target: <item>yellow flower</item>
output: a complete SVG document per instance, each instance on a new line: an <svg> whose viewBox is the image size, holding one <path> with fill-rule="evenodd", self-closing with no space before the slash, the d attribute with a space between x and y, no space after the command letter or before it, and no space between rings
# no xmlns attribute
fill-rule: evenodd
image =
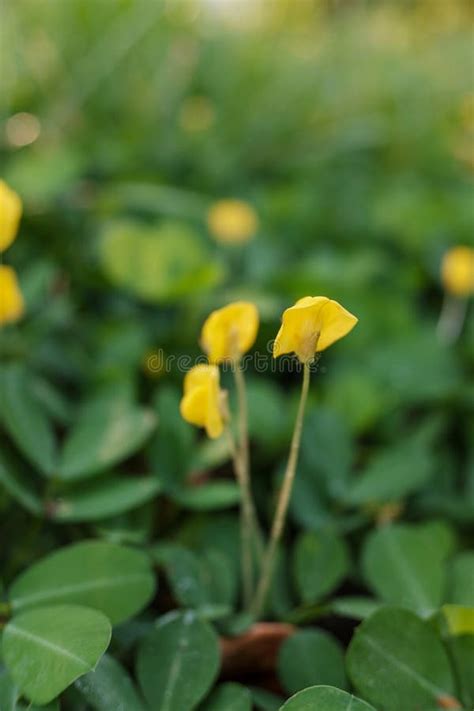
<svg viewBox="0 0 474 711"><path fill-rule="evenodd" d="M17 321L24 314L24 303L22 294L18 282L16 274L12 267L5 265L0 265L0 325Z"/></svg>
<svg viewBox="0 0 474 711"><path fill-rule="evenodd" d="M4 181L0 180L0 252L6 250L13 242L17 234L22 211L22 205L21 200L17 193L12 190Z"/></svg>
<svg viewBox="0 0 474 711"><path fill-rule="evenodd" d="M449 292L457 296L466 297L474 292L474 249L466 246L459 246L451 249L444 255L442 262L441 272L444 288Z"/></svg>
<svg viewBox="0 0 474 711"><path fill-rule="evenodd" d="M186 374L184 382L184 395L181 401L180 410L182 417L188 422L194 425L205 428L208 436L214 440L222 434L224 427L224 419L222 407L223 393L219 386L219 371L217 366L201 364L194 367Z"/></svg>
<svg viewBox="0 0 474 711"><path fill-rule="evenodd" d="M220 363L227 360L237 360L251 348L255 341L258 332L259 318L257 307L252 302L238 301L213 312L204 323L201 336L201 344L211 363Z"/></svg>
<svg viewBox="0 0 474 711"><path fill-rule="evenodd" d="M259 223L257 214L251 205L243 201L232 199L223 199L213 204L209 210L207 217L208 228L211 233L218 242L229 244L238 244L247 242L253 237L257 231Z"/></svg>
<svg viewBox="0 0 474 711"><path fill-rule="evenodd" d="M284 354L294 352L304 364L314 358L315 353L325 350L336 341L348 334L359 320L337 302L325 297L304 297L298 301L284 312L281 327L275 341L273 356L277 357Z"/></svg>

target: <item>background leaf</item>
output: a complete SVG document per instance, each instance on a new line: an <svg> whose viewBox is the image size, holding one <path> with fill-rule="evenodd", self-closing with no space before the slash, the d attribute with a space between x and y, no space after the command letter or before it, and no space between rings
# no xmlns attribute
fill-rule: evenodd
<svg viewBox="0 0 474 711"><path fill-rule="evenodd" d="M300 535L295 545L293 563L295 579L300 598L304 602L316 602L337 587L347 574L349 567L349 556L345 541L330 531L317 533L307 533Z"/></svg>
<svg viewBox="0 0 474 711"><path fill-rule="evenodd" d="M400 524L382 526L370 534L365 543L363 554L363 567L366 578L371 588L387 603L405 606L425 615L436 609L442 603L446 579L445 550L440 546L437 538L430 535L431 531L423 526Z"/></svg>
<svg viewBox="0 0 474 711"><path fill-rule="evenodd" d="M83 676L75 682L75 687L91 707L97 711L145 711L145 707L125 669L111 656L104 654L94 671Z"/></svg>
<svg viewBox="0 0 474 711"><path fill-rule="evenodd" d="M95 482L83 483L74 490L70 490L58 499L49 502L49 511L52 518L58 521L71 522L91 521L103 519L121 514L135 508L152 499L160 492L161 486L159 481L151 476L137 477L111 476Z"/></svg>
<svg viewBox="0 0 474 711"><path fill-rule="evenodd" d="M230 682L219 685L202 706L199 711L251 711L252 707L252 698L249 690L239 684Z"/></svg>
<svg viewBox="0 0 474 711"><path fill-rule="evenodd" d="M8 432L20 450L34 467L38 468L41 473L49 477L55 472L57 455L55 438L51 423L33 393L31 377L25 369L17 365L12 365L2 368L0 379L0 392L2 425Z"/></svg>
<svg viewBox="0 0 474 711"><path fill-rule="evenodd" d="M64 480L74 480L92 476L123 460L141 446L150 435L156 424L156 419L151 410L140 408L122 399L109 397L100 399L85 406L82 410L79 418L69 434L62 451L59 466L59 477Z"/></svg>
<svg viewBox="0 0 474 711"><path fill-rule="evenodd" d="M137 660L137 676L146 699L152 708L159 708L163 711L174 709L190 710L204 697L215 679L219 666L219 653L217 637L209 624L201 620L192 611L179 614L173 613L157 620L155 629L148 635L139 648Z"/></svg>
<svg viewBox="0 0 474 711"><path fill-rule="evenodd" d="M32 566L16 579L10 588L9 593L10 602L15 612L33 607L63 603L85 605L101 611L115 624L124 620L141 610L153 595L155 584L154 577L147 556L136 550L110 543L95 541L85 541L61 549L51 554Z"/></svg>
<svg viewBox="0 0 474 711"><path fill-rule="evenodd" d="M278 658L278 676L283 686L288 693L293 694L307 687L319 684L325 684L342 688L347 688L347 684L344 666L344 657L342 648L336 639L323 630L307 629L299 632L287 638L280 647Z"/></svg>
<svg viewBox="0 0 474 711"><path fill-rule="evenodd" d="M24 612L8 623L4 630L2 645L4 659L13 679L23 694L34 703L45 704L50 702L78 677L92 670L108 646L111 634L110 623L102 613L86 608L74 605L60 605L52 607L44 607Z"/></svg>
<svg viewBox="0 0 474 711"><path fill-rule="evenodd" d="M298 693L292 697L281 707L281 711L317 711L357 711L375 711L372 706L346 692L339 689L328 686L314 686Z"/></svg>
<svg viewBox="0 0 474 711"><path fill-rule="evenodd" d="M455 695L455 686L448 657L440 639L429 624L420 620L414 613L393 607L385 607L376 612L359 626L349 646L347 657L347 666L349 677L360 694L369 701L385 711L398 711L401 707L409 711L428 711Z"/></svg>

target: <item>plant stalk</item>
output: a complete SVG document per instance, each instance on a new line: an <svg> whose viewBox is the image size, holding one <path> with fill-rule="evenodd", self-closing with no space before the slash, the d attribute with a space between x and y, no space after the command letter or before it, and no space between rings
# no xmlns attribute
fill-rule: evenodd
<svg viewBox="0 0 474 711"><path fill-rule="evenodd" d="M261 561L263 554L262 536L253 499L251 488L248 424L248 410L247 395L244 375L240 360L233 368L235 385L237 394L240 444L240 454L242 466L242 493L247 524L252 532L252 542L259 562Z"/></svg>
<svg viewBox="0 0 474 711"><path fill-rule="evenodd" d="M457 297L446 292L444 298L437 326L437 334L439 342L451 345L457 341L461 334L464 325L467 309L467 298Z"/></svg>
<svg viewBox="0 0 474 711"><path fill-rule="evenodd" d="M241 544L242 587L243 601L245 608L249 606L252 599L254 582L253 579L253 567L252 544L253 533L252 528L249 524L250 515L249 508L249 500L245 483L244 466L243 468L242 459L236 447L235 440L229 425L228 425L225 430L232 458L235 475L240 488L241 498L240 518Z"/></svg>
<svg viewBox="0 0 474 711"><path fill-rule="evenodd" d="M298 461L304 417L310 381L310 363L304 363L303 380L299 405L290 450L288 461L274 516L269 544L264 556L261 574L252 608L252 612L258 617L262 612L271 583L277 550L284 528Z"/></svg>

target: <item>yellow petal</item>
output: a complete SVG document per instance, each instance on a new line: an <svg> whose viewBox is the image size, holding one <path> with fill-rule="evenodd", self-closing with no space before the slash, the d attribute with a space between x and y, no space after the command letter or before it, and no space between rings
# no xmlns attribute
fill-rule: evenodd
<svg viewBox="0 0 474 711"><path fill-rule="evenodd" d="M329 300L327 304L323 306L320 315L322 319L320 336L317 345L317 352L323 351L335 342L348 334L355 326L358 322L357 318L334 300Z"/></svg>
<svg viewBox="0 0 474 711"><path fill-rule="evenodd" d="M448 251L444 256L442 263L442 279L444 287L447 291L457 296L466 297L474 292L474 249L466 246L458 246Z"/></svg>
<svg viewBox="0 0 474 711"><path fill-rule="evenodd" d="M0 265L0 325L16 321L24 314L24 303L22 294L20 289L15 271L10 266L4 265Z"/></svg>
<svg viewBox="0 0 474 711"><path fill-rule="evenodd" d="M211 363L218 363L228 360L234 360L239 358L253 346L258 332L259 320L258 310L252 302L239 301L230 304L212 313L205 322L202 330L201 343Z"/></svg>
<svg viewBox="0 0 474 711"><path fill-rule="evenodd" d="M12 190L4 181L0 180L0 252L2 252L10 246L16 237L22 212L22 205L21 200L17 193Z"/></svg>
<svg viewBox="0 0 474 711"><path fill-rule="evenodd" d="M347 334L357 324L357 318L351 314L338 303L325 297L305 297L297 301L295 305L287 309L283 314L282 325L276 338L274 346L274 357L289 353L294 352L302 362L307 362L313 358L316 352L324 350L333 343Z"/></svg>
<svg viewBox="0 0 474 711"><path fill-rule="evenodd" d="M236 244L246 242L254 236L258 228L258 218L256 213L252 206L243 201L232 199L225 199L216 202L211 207L207 216L207 221L209 230L216 240L223 243L232 244Z"/></svg>
<svg viewBox="0 0 474 711"><path fill-rule="evenodd" d="M186 374L184 381L184 393L186 394L195 388L203 385L208 386L213 379L219 386L219 369L214 365L204 364L200 364L195 366L189 371Z"/></svg>
<svg viewBox="0 0 474 711"><path fill-rule="evenodd" d="M196 366L186 375L184 385L184 396L181 401L180 410L183 419L194 425L205 428L209 438L217 438L223 433L224 423L220 406L221 392L219 386L219 372L216 366L203 365Z"/></svg>

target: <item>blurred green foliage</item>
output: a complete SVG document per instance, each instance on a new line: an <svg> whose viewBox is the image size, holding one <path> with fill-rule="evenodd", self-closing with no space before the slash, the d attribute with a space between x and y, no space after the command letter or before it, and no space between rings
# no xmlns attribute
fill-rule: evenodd
<svg viewBox="0 0 474 711"><path fill-rule="evenodd" d="M3 5L1 144L2 176L22 197L25 209L19 237L4 259L17 269L28 308L24 320L1 331L1 421L5 444L0 465L0 548L1 577L7 586L25 566L58 546L93 536L121 543L150 545L178 605L202 608L226 630L233 626L221 611L232 607L238 543L235 484L227 478L228 451L220 442L206 442L179 419L178 406L183 373L199 353L199 328L210 310L236 298L252 299L259 305L262 325L256 350L263 355L257 372L248 370L254 489L262 522L269 521L295 415L297 374L274 371L267 344L277 332L281 311L300 296L324 294L341 302L361 320L352 335L323 355L312 389L288 532L290 554L283 554L269 615L307 621L328 610L359 610L346 617L366 617L351 595L366 594L419 611L446 601L467 604L473 565L467 549L474 519L474 337L472 303L460 341L450 348L436 341L436 323L443 300L438 268L445 249L456 244L473 244L474 92L472 81L472 4L461 0L246 2L137 0L20 0ZM253 240L241 245L223 245L209 233L206 217L210 204L226 196L246 200L257 212L260 226ZM385 545L416 540L405 561L432 590L421 603L384 573ZM423 554L425 527L440 519L455 542L447 555ZM383 539L373 525L399 516L420 530L401 528ZM100 684L121 675L112 658L103 658ZM92 681L76 687L94 709L96 691ZM233 688L216 692L209 709L242 692ZM448 564L456 569L456 595L444 589ZM326 581L311 577L325 559L334 566ZM145 696L155 699L146 664L142 662ZM219 589L217 570L228 570L230 590ZM194 588L182 592L181 575L190 576ZM130 626L123 634L136 640L144 635ZM291 675L282 682L289 691L297 686ZM71 695L70 709L87 708ZM159 613L167 610L168 599L155 603ZM360 673L355 643L351 665Z"/></svg>

